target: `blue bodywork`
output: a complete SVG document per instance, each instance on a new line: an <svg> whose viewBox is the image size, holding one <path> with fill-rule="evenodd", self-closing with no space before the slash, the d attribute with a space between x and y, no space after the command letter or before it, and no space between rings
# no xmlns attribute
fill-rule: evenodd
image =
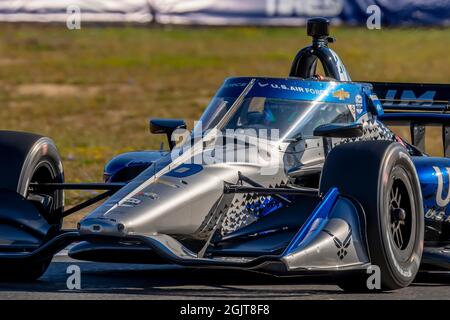
<svg viewBox="0 0 450 320"><path fill-rule="evenodd" d="M323 229L319 226L327 222L327 218L336 202L338 197L339 193L337 188L331 188L328 192L311 215L308 218L286 249L283 255L287 255L293 252L302 242L310 231L315 227L317 231Z"/></svg>
<svg viewBox="0 0 450 320"><path fill-rule="evenodd" d="M134 178L151 165L156 161L160 159L164 156L168 154L168 152L162 151L138 151L134 152L130 152L121 154L117 156L112 159L105 165L104 172L104 178L105 182L128 182Z"/></svg>
<svg viewBox="0 0 450 320"><path fill-rule="evenodd" d="M256 83L246 95L248 97L268 97L277 99L313 101L318 101L332 103L342 103L351 105L355 105L357 98L361 97L361 107L356 110L358 117L369 111L376 114L382 114L381 102L372 94L370 84L347 82L349 83L338 82L312 81L308 81L292 78L266 78L244 77L235 77L226 79L223 85L216 94L215 97L237 97L241 94L243 89L254 79L256 79Z"/></svg>
<svg viewBox="0 0 450 320"><path fill-rule="evenodd" d="M426 219L425 230L425 239L428 241L448 241L450 228L450 209L448 205L444 207L439 206L437 202L437 197L441 198L445 201L450 195L450 177L447 168L450 168L450 159L433 157L412 157L413 161L416 167L421 186L424 205L425 221Z"/></svg>

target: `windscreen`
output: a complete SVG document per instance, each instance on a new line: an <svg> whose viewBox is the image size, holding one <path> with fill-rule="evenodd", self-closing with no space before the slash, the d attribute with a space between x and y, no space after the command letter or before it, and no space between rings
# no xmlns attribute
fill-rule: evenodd
<svg viewBox="0 0 450 320"><path fill-rule="evenodd" d="M282 87L278 90L274 90L274 86L267 88L257 81L253 83L232 84L233 86L222 88L214 98L200 119L201 131L205 131L215 128L221 131L240 130L252 129L257 133L264 130L277 130L277 137L281 140L313 136L314 129L323 124L338 123L350 123L355 121L355 106L347 103L320 101L325 96L330 93L330 97L336 90L310 90L305 94L284 94L287 90ZM297 86L295 90L299 90L302 88ZM243 96L244 89L248 90ZM223 95L229 93L228 97Z"/></svg>

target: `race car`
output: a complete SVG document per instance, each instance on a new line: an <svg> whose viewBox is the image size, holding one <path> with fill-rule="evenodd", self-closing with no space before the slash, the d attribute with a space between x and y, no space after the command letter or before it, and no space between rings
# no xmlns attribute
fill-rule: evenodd
<svg viewBox="0 0 450 320"><path fill-rule="evenodd" d="M237 77L226 79L191 132L187 131L185 121L175 119L150 119L150 132L157 134L167 134L170 150L138 151L118 155L106 164L103 183L65 183L61 158L52 139L31 133L0 131L0 277L9 280L36 280L44 273L56 253L70 245L69 256L75 259L98 262L170 264L199 268L237 268L284 275L332 274L343 290L394 290L410 285L420 269L450 270L450 158L449 85L353 82L340 58L328 45L335 40L329 36L329 20L322 18L308 20L307 31L313 43L297 53L287 78ZM432 157L424 154L426 125L442 126L444 157ZM67 209L64 205L64 190L104 190L93 198ZM64 217L101 201L100 205L82 219L74 230L61 229ZM411 142L394 133L387 125L410 125ZM370 286L369 276L379 270L380 286ZM316 75L318 62L323 65L324 76Z"/></svg>

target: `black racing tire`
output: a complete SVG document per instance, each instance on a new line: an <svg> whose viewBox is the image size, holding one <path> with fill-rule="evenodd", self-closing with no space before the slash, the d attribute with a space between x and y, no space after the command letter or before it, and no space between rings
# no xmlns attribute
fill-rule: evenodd
<svg viewBox="0 0 450 320"><path fill-rule="evenodd" d="M29 185L33 182L64 182L64 173L61 158L57 149L53 141L46 137L30 133L9 131L0 131L0 178L0 189L6 189L17 192L25 198L29 198L33 196L29 191ZM0 279L26 281L38 279L46 270L51 262L51 258L44 261L33 263L29 263L25 265L19 264L9 264L0 268L1 275ZM62 221L60 213L63 211L64 203L64 194L62 190L56 191L40 192L38 196L52 198L47 207L37 206L42 217L46 219L51 226L49 233L55 234L59 232L62 226ZM45 241L53 235L47 234Z"/></svg>
<svg viewBox="0 0 450 320"><path fill-rule="evenodd" d="M323 168L320 185L320 191L324 193L332 187L337 187L340 193L350 196L360 202L365 212L367 224L366 229L367 243L371 264L379 267L381 272L381 290L393 290L405 287L412 283L419 270L423 250L424 228L424 217L422 195L419 181L415 167L406 149L398 143L387 141L363 141L343 144L333 148L327 157ZM347 274L338 278L337 283L341 288L347 291L369 291L367 280L370 275L365 273Z"/></svg>

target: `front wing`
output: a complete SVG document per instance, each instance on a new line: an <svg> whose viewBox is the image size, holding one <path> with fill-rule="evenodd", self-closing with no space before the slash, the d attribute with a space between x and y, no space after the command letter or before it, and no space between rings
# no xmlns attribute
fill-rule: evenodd
<svg viewBox="0 0 450 320"><path fill-rule="evenodd" d="M80 242L70 254L74 258L90 260L122 262L170 263L192 267L214 267L256 269L291 273L357 270L367 268L370 264L365 235L365 220L363 210L356 201L340 194L336 188L331 189L323 196L319 196L317 190L284 188L270 189L254 187L251 191L248 187L238 186L226 186L224 193L249 192L264 194L294 194L317 197L317 204L312 212L295 232L285 232L278 230L269 230L253 237L245 237L234 242L236 246L216 246L210 238L200 252L193 252L174 237L166 234L146 235L136 235L119 238L102 236L86 238L77 231L65 231L57 235L34 250L27 252L0 252L0 264L26 263L47 259L73 242Z"/></svg>

